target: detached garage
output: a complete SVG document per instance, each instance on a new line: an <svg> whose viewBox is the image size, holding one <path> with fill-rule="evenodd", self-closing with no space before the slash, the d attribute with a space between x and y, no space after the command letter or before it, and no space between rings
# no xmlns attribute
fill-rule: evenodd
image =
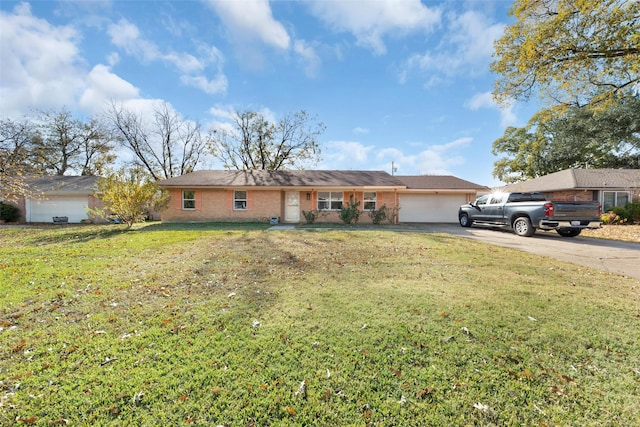
<svg viewBox="0 0 640 427"><path fill-rule="evenodd" d="M40 223L52 223L54 217L67 217L69 223L79 223L89 218L87 208L95 208L102 203L93 195L97 188L99 177L91 176L45 176L28 179L29 189L37 196L33 198L27 198L20 201L19 205L25 222Z"/></svg>
<svg viewBox="0 0 640 427"><path fill-rule="evenodd" d="M398 214L400 223L418 222L443 223L458 223L457 213L459 206L477 198L478 195L489 192L490 188L451 176L397 176L396 178L406 185L406 189L400 190L398 196L400 209Z"/></svg>

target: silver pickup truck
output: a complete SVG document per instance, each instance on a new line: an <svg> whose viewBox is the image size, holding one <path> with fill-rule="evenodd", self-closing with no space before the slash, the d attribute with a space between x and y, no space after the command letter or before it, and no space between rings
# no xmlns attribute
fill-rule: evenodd
<svg viewBox="0 0 640 427"><path fill-rule="evenodd" d="M467 228L475 224L512 228L517 235L528 237L533 235L537 228L544 230L556 230L559 235L566 237L578 236L583 228L600 228L601 224L600 213L600 204L596 201L547 201L543 193L494 193L482 196L476 200L459 208L458 216L460 225Z"/></svg>

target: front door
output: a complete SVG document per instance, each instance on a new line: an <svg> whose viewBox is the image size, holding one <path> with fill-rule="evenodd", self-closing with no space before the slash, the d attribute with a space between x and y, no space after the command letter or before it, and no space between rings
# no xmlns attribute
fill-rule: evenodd
<svg viewBox="0 0 640 427"><path fill-rule="evenodd" d="M285 222L296 223L300 221L300 207L299 192L293 191L289 191L285 193Z"/></svg>

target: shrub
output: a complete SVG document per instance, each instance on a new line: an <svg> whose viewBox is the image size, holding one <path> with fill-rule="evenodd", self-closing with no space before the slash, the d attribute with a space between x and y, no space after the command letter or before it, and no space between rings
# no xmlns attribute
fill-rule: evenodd
<svg viewBox="0 0 640 427"><path fill-rule="evenodd" d="M2 202L0 202L0 220L8 222L14 222L18 220L20 216L20 210L14 205Z"/></svg>
<svg viewBox="0 0 640 427"><path fill-rule="evenodd" d="M611 211L610 211L601 215L601 221L605 224L618 224L620 221L620 216L615 213Z"/></svg>
<svg viewBox="0 0 640 427"><path fill-rule="evenodd" d="M628 221L634 223L639 223L640 221L640 200L636 200L632 202L628 202L625 207L627 211L628 215Z"/></svg>
<svg viewBox="0 0 640 427"><path fill-rule="evenodd" d="M358 208L360 204L360 201L354 201L351 196L348 206L342 208L339 213L339 218L346 224L357 223L362 212Z"/></svg>
<svg viewBox="0 0 640 427"><path fill-rule="evenodd" d="M303 209L302 213L305 219L307 224L313 224L316 220L318 217L319 212L317 210L305 211Z"/></svg>
<svg viewBox="0 0 640 427"><path fill-rule="evenodd" d="M619 217L619 223L626 223L628 220L630 215L626 207L618 206L613 206L610 211Z"/></svg>
<svg viewBox="0 0 640 427"><path fill-rule="evenodd" d="M386 205L382 205L379 210L372 210L368 211L368 215L370 219L371 219L373 224L377 225L387 218L387 209Z"/></svg>

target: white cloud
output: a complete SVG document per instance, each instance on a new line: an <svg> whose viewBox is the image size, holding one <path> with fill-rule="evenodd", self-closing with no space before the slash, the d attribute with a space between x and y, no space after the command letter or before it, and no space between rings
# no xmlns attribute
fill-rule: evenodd
<svg viewBox="0 0 640 427"><path fill-rule="evenodd" d="M84 88L82 60L77 46L79 35L75 29L69 26L55 26L44 20L32 16L29 4L20 2L11 12L0 11L0 46L0 62L2 66L2 78L0 82L0 113L8 116L19 115L30 107L58 107L72 104L74 99Z"/></svg>
<svg viewBox="0 0 640 427"><path fill-rule="evenodd" d="M369 129L360 127L357 127L353 129L353 133L358 134L367 134L369 133Z"/></svg>
<svg viewBox="0 0 640 427"><path fill-rule="evenodd" d="M180 80L185 85L197 88L209 94L225 93L228 87L228 81L223 72L223 56L215 46L198 45L198 51L202 57L197 57L189 53L172 51L162 52L156 44L144 38L136 25L131 23L125 19L121 19L118 23L111 24L107 30L113 44L122 49L128 54L143 62L164 61L172 65L181 73ZM215 67L214 78L208 78L207 73L207 68Z"/></svg>
<svg viewBox="0 0 640 427"><path fill-rule="evenodd" d="M391 171L392 163L397 169L397 174L405 175L428 174L450 175L452 168L461 165L465 162L462 151L472 143L472 138L464 137L445 144L428 146L424 149L416 153L406 153L400 149L394 147L380 148L373 146L366 146L359 142L333 141L326 143L323 152L324 159L320 166L324 169L362 169Z"/></svg>
<svg viewBox="0 0 640 427"><path fill-rule="evenodd" d="M308 77L316 77L320 66L320 59L313 47L308 44L303 40L296 40L294 43L294 50L301 58L305 65L305 75Z"/></svg>
<svg viewBox="0 0 640 427"><path fill-rule="evenodd" d="M105 106L106 102L112 101L122 101L134 99L139 97L139 89L110 71L109 67L98 63L90 72L87 77L87 87L79 99L78 105L87 111L96 112Z"/></svg>
<svg viewBox="0 0 640 427"><path fill-rule="evenodd" d="M484 108L499 110L501 117L501 127L505 128L513 125L517 122L517 118L513 110L514 106L512 104L502 107L496 103L492 96L491 92L485 92L483 93L478 93L471 97L465 104L466 107L474 111Z"/></svg>
<svg viewBox="0 0 640 427"><path fill-rule="evenodd" d="M233 40L243 44L252 42L256 39L268 45L278 49L285 50L289 49L290 43L290 38L286 30L282 24L274 19L269 4L268 0L244 0L240 1L218 0L208 0L207 2L218 15L219 15Z"/></svg>
<svg viewBox="0 0 640 427"><path fill-rule="evenodd" d="M349 1L334 1L316 0L310 3L312 13L336 32L349 32L355 37L358 45L372 49L375 54L386 54L386 47L382 38L396 36L418 31L430 31L441 19L440 9L427 7L419 0L403 0Z"/></svg>
<svg viewBox="0 0 640 427"><path fill-rule="evenodd" d="M488 17L478 11L468 11L462 14L451 13L446 16L447 22L447 28L439 45L434 49L412 55L408 58L405 68L399 72L399 81L405 81L409 72L416 70L423 72L436 72L449 76L455 76L464 73L478 74L488 71L488 65L491 59L494 41L502 35L505 25L498 23L492 23ZM433 75L427 86L433 85L434 80Z"/></svg>

